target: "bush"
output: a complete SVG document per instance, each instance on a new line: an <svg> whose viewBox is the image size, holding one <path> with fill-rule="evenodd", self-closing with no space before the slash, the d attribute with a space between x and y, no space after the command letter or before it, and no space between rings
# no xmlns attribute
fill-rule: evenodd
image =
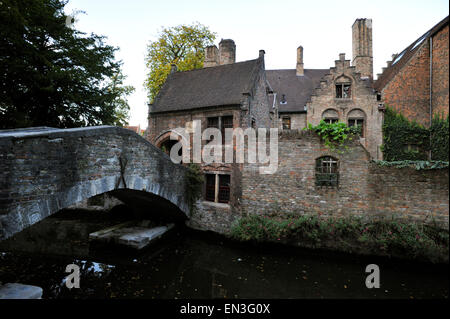
<svg viewBox="0 0 450 319"><path fill-rule="evenodd" d="M428 260L434 262L448 260L449 233L448 229L442 229L434 226L403 222L395 219L388 220L384 219L367 221L359 217L332 218L322 219L312 215L304 215L298 216L288 215L284 218L275 218L263 215L250 215L235 222L232 226L230 234L232 238L242 241L271 242L295 243L305 246L320 248L336 248L344 251L351 250L356 247L367 253L408 257Z"/></svg>

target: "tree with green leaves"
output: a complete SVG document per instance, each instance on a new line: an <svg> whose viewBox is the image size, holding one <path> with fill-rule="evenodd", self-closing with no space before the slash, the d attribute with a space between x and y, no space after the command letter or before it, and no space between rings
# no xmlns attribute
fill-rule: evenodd
<svg viewBox="0 0 450 319"><path fill-rule="evenodd" d="M114 54L117 48L105 44L105 37L92 34L88 35L73 28L66 22L71 20L64 12L66 0L0 0L0 128L11 128L35 126L70 127L124 123L127 107L123 104L125 96L131 92L130 87L122 87L123 76L120 75L121 62L115 60Z"/></svg>
<svg viewBox="0 0 450 319"><path fill-rule="evenodd" d="M201 68L203 67L204 53L206 46L213 44L216 35L205 26L198 23L190 25L181 25L169 28L163 28L159 35L157 40L149 43L146 59L146 65L149 70L145 84L148 91L148 97L152 103L170 72L171 64L175 64L180 71L186 71Z"/></svg>
<svg viewBox="0 0 450 319"><path fill-rule="evenodd" d="M111 94L115 98L110 102L112 106L109 106L115 110L114 120L112 124L118 126L123 126L128 124L129 116L129 112L130 108L127 100L127 96L135 91L134 87L128 85L124 85L124 81L127 77L120 70L110 78L110 85L108 89Z"/></svg>

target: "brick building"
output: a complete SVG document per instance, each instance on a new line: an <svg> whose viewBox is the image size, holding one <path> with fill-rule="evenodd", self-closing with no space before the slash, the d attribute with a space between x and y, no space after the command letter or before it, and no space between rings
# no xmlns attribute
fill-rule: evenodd
<svg viewBox="0 0 450 319"><path fill-rule="evenodd" d="M387 62L387 66L379 76L373 87L381 94L383 103L392 107L408 118L426 126L430 126L430 120L434 114L441 114L448 115L449 108L449 18L448 16L417 39L401 52L393 55L393 60Z"/></svg>
<svg viewBox="0 0 450 319"><path fill-rule="evenodd" d="M383 116L376 93L372 86L373 82L372 23L370 19L357 19L352 27L352 37L353 57L352 66L345 58L345 54L339 54L339 60L335 60L335 66L328 69L304 69L303 47L297 48L297 64L296 69L282 70L266 70L268 80L275 94L272 101L278 112L278 128L283 129L302 129L309 123L316 125L323 119L328 122L343 122L350 126L361 125L361 144L367 148L373 158L382 159L380 148L382 141L382 124Z"/></svg>
<svg viewBox="0 0 450 319"><path fill-rule="evenodd" d="M345 59L345 54L340 54L333 67L326 69L304 69L303 47L297 48L297 64L295 69L281 70L264 70L264 51L260 50L258 59L235 63L236 46L233 40L222 40L219 45L206 48L204 68L178 73L174 67L149 110L149 119L146 137L153 144L167 151L177 142L170 140L170 134L175 128L185 127L192 133L199 125L203 129L210 127L219 128L223 133L226 128L262 128L277 127L281 129L278 151L279 169L273 175L259 175L260 164L221 163L201 164L205 177L203 196L196 204L197 209L188 222L193 228L217 231L223 233L228 231L233 221L246 212L257 213L268 212L274 204L280 212L314 213L338 216L405 212L406 218L420 220L428 216L421 216L418 211L424 210L448 224L448 181L438 173L431 173L426 183L422 183L420 174L408 174L415 177L407 181L402 173L370 167L370 158L381 159L383 108L380 96L374 89L373 75L372 24L370 19L357 19L352 27L353 62ZM318 137L308 132L299 132L308 122L316 126L322 119L329 122L341 121L350 125L358 125L362 127L360 141L352 141L348 152L343 154L327 149ZM439 188L434 204L425 199L434 188ZM414 196L407 190L417 187ZM193 149L188 149L192 159ZM379 187L380 182L388 188ZM193 139L194 134L190 134L189 139ZM411 208L411 213L404 211Z"/></svg>
<svg viewBox="0 0 450 319"><path fill-rule="evenodd" d="M178 72L173 68L165 83L149 109L149 122L146 137L153 144L167 151L177 142L170 139L170 134L174 129L188 127L191 131L200 126L202 131L207 128L219 128L223 136L226 128L269 128L272 121L268 100L268 94L270 88L266 80L264 61L264 51L260 50L258 59L235 63L235 56L236 47L233 40L222 40L219 45L219 49L215 46L207 47L204 68L185 72ZM201 166L205 176L206 182L200 211L228 211L237 205L240 194L240 171L242 164L228 163L216 163L206 164L202 161ZM209 142L202 140L202 147ZM194 150L189 149L192 159ZM194 138L194 134L190 134L190 139Z"/></svg>

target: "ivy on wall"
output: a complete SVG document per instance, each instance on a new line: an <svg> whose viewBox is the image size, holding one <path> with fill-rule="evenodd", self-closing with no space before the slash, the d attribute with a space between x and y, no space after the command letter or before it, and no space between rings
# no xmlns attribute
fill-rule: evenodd
<svg viewBox="0 0 450 319"><path fill-rule="evenodd" d="M383 129L383 144L381 148L384 155L384 160L389 161L416 160L427 160L428 156L430 135L429 134L429 130L423 126L413 121L409 121L408 119L391 108L387 106L384 118Z"/></svg>
<svg viewBox="0 0 450 319"><path fill-rule="evenodd" d="M431 152L431 160L449 162L449 118L442 115L435 115L432 121L431 127L427 128L413 121L409 121L408 119L391 108L387 106L383 126L383 142L382 149L385 161L423 161L428 160L430 150Z"/></svg>
<svg viewBox="0 0 450 319"><path fill-rule="evenodd" d="M195 203L200 196L201 196L203 183L204 183L204 175L199 165L192 163L187 166L188 169L186 173L186 195L188 204L191 211L195 209Z"/></svg>
<svg viewBox="0 0 450 319"><path fill-rule="evenodd" d="M430 129L431 139L431 155L433 160L449 161L449 115L445 116L440 114L434 116Z"/></svg>

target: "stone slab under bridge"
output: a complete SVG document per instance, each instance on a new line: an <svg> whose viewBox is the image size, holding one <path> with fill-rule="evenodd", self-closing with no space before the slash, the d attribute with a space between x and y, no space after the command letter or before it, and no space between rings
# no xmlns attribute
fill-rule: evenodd
<svg viewBox="0 0 450 319"><path fill-rule="evenodd" d="M152 227L145 225L149 223L145 221L137 225L133 225L133 222L126 222L89 234L89 241L106 244L115 244L139 250L146 247L151 243L159 238L174 227L172 223L167 225Z"/></svg>

